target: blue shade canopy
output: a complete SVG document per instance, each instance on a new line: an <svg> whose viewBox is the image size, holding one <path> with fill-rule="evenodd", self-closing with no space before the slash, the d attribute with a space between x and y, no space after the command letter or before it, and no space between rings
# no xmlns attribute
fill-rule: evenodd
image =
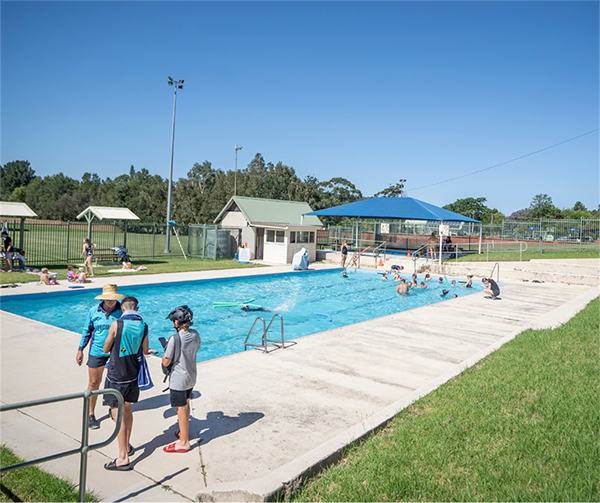
<svg viewBox="0 0 600 503"><path fill-rule="evenodd" d="M306 213L307 215L360 218L371 219L420 220L455 222L471 222L478 223L479 221L413 198L406 197L398 198L372 198L322 210Z"/></svg>
<svg viewBox="0 0 600 503"><path fill-rule="evenodd" d="M540 230L537 227L533 226L531 227L529 227L525 230L529 230L527 231L531 230L535 231Z"/></svg>
<svg viewBox="0 0 600 503"><path fill-rule="evenodd" d="M565 230L568 232L578 232L580 231L576 228L569 228Z"/></svg>

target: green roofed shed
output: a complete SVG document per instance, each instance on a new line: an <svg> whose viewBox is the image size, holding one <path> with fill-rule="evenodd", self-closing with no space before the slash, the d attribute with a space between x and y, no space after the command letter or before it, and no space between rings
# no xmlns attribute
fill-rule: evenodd
<svg viewBox="0 0 600 503"><path fill-rule="evenodd" d="M309 253L309 261L314 261L316 257L316 231L323 226L321 220L313 215L303 215L312 211L309 204L304 202L274 200L239 196L233 196L213 222L224 228L242 228L242 241L250 250L252 258L262 259L268 262L279 263L291 263L294 253L302 248L306 248Z"/></svg>

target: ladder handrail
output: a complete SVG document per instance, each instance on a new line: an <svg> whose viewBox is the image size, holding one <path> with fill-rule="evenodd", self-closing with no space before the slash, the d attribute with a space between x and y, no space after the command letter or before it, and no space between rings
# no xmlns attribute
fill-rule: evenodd
<svg viewBox="0 0 600 503"><path fill-rule="evenodd" d="M268 343L276 344L281 344L282 348L286 349L284 337L284 322L283 317L279 313L275 313L272 318L270 322L267 326L265 321L263 317L257 317L254 322L245 340L244 345L244 352L249 346L254 347L258 347L263 349L265 353L268 353L268 348L267 350ZM280 318L281 326L281 341L277 340L271 340L267 339L267 334L273 322L278 316ZM257 323L259 320L263 322L263 327L262 344L256 344L248 343L248 340Z"/></svg>
<svg viewBox="0 0 600 503"><path fill-rule="evenodd" d="M270 322L265 331L265 342L278 343L279 343L279 341L271 340L266 339L266 336L272 324L276 317L280 317L281 327L281 344L284 349L285 349L284 335L284 323L283 318L279 313L275 313L277 314L274 314Z"/></svg>
<svg viewBox="0 0 600 503"><path fill-rule="evenodd" d="M495 281L499 282L499 274L500 264L497 262L496 262L493 267L492 271L489 277L492 278L493 278L494 271L496 270L496 266L497 268L497 280Z"/></svg>
<svg viewBox="0 0 600 503"><path fill-rule="evenodd" d="M245 340L244 345L244 351L246 350L247 346L258 347L264 347L266 353L267 350L266 345L266 323L263 317L257 317L254 322ZM247 342L255 326L259 320L261 320L263 324L263 336L262 338L263 344L251 344Z"/></svg>

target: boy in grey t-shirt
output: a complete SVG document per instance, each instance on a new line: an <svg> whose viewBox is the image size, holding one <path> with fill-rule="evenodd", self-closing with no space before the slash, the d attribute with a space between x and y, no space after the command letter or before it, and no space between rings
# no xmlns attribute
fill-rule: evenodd
<svg viewBox="0 0 600 503"><path fill-rule="evenodd" d="M181 342L179 354L175 354L175 335L170 338L165 349L162 360L163 365L168 366L174 359L174 368L169 377L170 399L171 406L176 408L179 426L180 430L175 433L178 441L163 448L164 452L175 453L187 453L191 448L189 438L190 400L197 376L197 369L196 356L201 344L199 333L195 330L189 328L193 323L193 312L186 306L179 306L166 317L173 322L173 326L177 331Z"/></svg>

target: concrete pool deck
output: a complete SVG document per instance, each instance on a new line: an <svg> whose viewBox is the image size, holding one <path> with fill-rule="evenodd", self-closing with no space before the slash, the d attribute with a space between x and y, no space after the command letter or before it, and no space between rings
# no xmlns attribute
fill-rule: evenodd
<svg viewBox="0 0 600 503"><path fill-rule="evenodd" d="M159 358L148 359L155 387L143 393L134 408L133 446L138 450L132 458L133 472L107 472L102 465L117 456L116 442L88 455L87 487L105 501L187 501L191 500L262 501L292 484L320 463L330 461L349 443L381 425L409 404L441 385L527 328L553 327L567 321L600 293L598 286L509 282L502 286L502 300L490 301L478 293L297 339L295 345L265 354L257 349L199 364L190 430L193 438L202 438L187 455L164 454L162 447L176 440L177 420L163 387ZM79 326L70 332L0 311L1 376L0 401L4 404L83 391L87 384L87 369L76 366L74 359L79 338ZM25 459L33 459L80 446L82 402L76 400L1 413L1 442ZM289 266L280 267L108 278L88 286L98 289L103 283L138 284L288 272ZM43 469L77 482L79 474L79 455L40 464ZM91 443L107 439L114 427L99 403L96 416L102 420L102 429L89 431ZM56 291L67 287L38 287L28 285L3 291L1 295ZM202 333L199 316L196 327Z"/></svg>

